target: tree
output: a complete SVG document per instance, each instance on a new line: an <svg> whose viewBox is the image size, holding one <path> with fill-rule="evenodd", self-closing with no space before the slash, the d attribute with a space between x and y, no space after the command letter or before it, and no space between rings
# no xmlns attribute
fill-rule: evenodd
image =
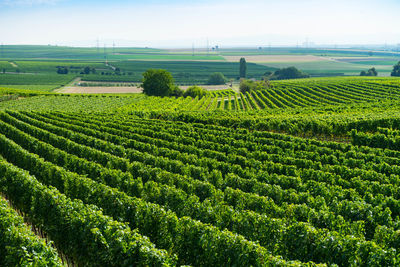
<svg viewBox="0 0 400 267"><path fill-rule="evenodd" d="M308 78L309 76L308 74L301 71L294 67L287 67L289 68L284 68L277 70L271 75L270 79L273 80L291 79L304 78Z"/></svg>
<svg viewBox="0 0 400 267"><path fill-rule="evenodd" d="M197 95L200 99L201 98L207 94L207 91L201 87L197 86L190 86L183 94L184 97L191 96L189 97L195 98Z"/></svg>
<svg viewBox="0 0 400 267"><path fill-rule="evenodd" d="M60 74L68 74L69 70L67 67L61 66L57 66L57 73Z"/></svg>
<svg viewBox="0 0 400 267"><path fill-rule="evenodd" d="M257 85L254 81L250 80L242 79L240 83L239 88L240 92L244 94L244 93L249 92L255 89Z"/></svg>
<svg viewBox="0 0 400 267"><path fill-rule="evenodd" d="M162 69L150 69L143 73L143 77L141 86L143 89L143 93L148 95L157 96L169 96L174 89L175 89L174 80L170 72Z"/></svg>
<svg viewBox="0 0 400 267"><path fill-rule="evenodd" d="M241 57L243 58L240 58L240 68L239 77L242 78L246 78L247 64L245 58Z"/></svg>
<svg viewBox="0 0 400 267"><path fill-rule="evenodd" d="M367 76L377 76L378 74L378 73L374 67L372 67L372 68L368 70L368 74L371 74L369 75Z"/></svg>
<svg viewBox="0 0 400 267"><path fill-rule="evenodd" d="M92 69L88 66L86 66L83 71L84 74L89 74L91 70Z"/></svg>
<svg viewBox="0 0 400 267"><path fill-rule="evenodd" d="M184 93L182 89L181 89L176 85L174 85L170 91L169 95L171 96L180 97L184 95Z"/></svg>
<svg viewBox="0 0 400 267"><path fill-rule="evenodd" d="M393 71L391 72L391 76L393 76L400 77L400 60L395 66L394 64Z"/></svg>
<svg viewBox="0 0 400 267"><path fill-rule="evenodd" d="M366 72L367 71L362 71L360 72L360 76L377 76L378 74L378 73L374 67L370 69Z"/></svg>
<svg viewBox="0 0 400 267"><path fill-rule="evenodd" d="M220 85L225 84L226 80L225 76L221 73L219 72L215 72L209 76L208 83L210 85Z"/></svg>

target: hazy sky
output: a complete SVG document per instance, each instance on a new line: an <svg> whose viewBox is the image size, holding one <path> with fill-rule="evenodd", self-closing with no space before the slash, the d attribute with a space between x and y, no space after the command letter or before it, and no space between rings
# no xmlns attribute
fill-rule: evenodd
<svg viewBox="0 0 400 267"><path fill-rule="evenodd" d="M193 1L171 0L167 1L89 0L0 0L0 42L7 44L49 44L94 46L98 38L101 44L111 45L114 40L117 46L191 47L193 42L196 47L205 47L208 37L210 45L230 46L269 45L292 45L301 44L306 41L322 44L400 44L400 28L397 23L400 12L400 0L283 0L211 1L207 0Z"/></svg>

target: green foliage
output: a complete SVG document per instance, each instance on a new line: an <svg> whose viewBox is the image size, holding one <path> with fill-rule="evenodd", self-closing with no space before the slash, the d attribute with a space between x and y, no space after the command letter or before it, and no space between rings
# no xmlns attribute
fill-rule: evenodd
<svg viewBox="0 0 400 267"><path fill-rule="evenodd" d="M400 61L395 65L393 67L393 71L391 72L391 76L400 77Z"/></svg>
<svg viewBox="0 0 400 267"><path fill-rule="evenodd" d="M268 79L273 80L294 79L303 78L307 78L310 76L294 67L289 67L287 68L283 68L279 70L274 71L274 72L272 75L268 76Z"/></svg>
<svg viewBox="0 0 400 267"><path fill-rule="evenodd" d="M226 114L214 114L208 122L202 113L180 114L150 113L151 119L146 119L143 113L119 116L114 114L92 115L65 113L21 113L0 113L0 152L15 165L29 169L41 182L57 187L70 197L101 208L107 214L124 221L154 242L156 246L178 254L178 264L205 265L223 265L227 262L233 265L315 265L309 261L341 265L367 265L371 262L380 266L397 265L396 216L400 215L399 202L394 197L399 191L392 185L399 182L393 174L398 173L397 167L387 163L396 163L393 152L362 148L345 144L298 138L254 129L267 121L251 114L246 117L252 121L246 124L238 113L230 118ZM290 262L270 254L301 261Z"/></svg>
<svg viewBox="0 0 400 267"><path fill-rule="evenodd" d="M143 73L143 78L141 87L143 88L143 93L150 96L169 96L174 89L174 80L172 76L168 71L160 69L150 69Z"/></svg>
<svg viewBox="0 0 400 267"><path fill-rule="evenodd" d="M91 69L89 66L85 66L87 67L84 67L83 72L83 74L87 74L86 75L90 73Z"/></svg>
<svg viewBox="0 0 400 267"><path fill-rule="evenodd" d="M243 79L240 82L239 89L241 93L245 94L247 92L251 92L251 91L256 89L257 85L257 83L255 81Z"/></svg>
<svg viewBox="0 0 400 267"><path fill-rule="evenodd" d="M68 74L68 68L63 66L57 66L57 73L60 74Z"/></svg>
<svg viewBox="0 0 400 267"><path fill-rule="evenodd" d="M360 72L360 76L377 76L378 74L378 73L374 67L372 68L371 68L367 71L369 72L363 71Z"/></svg>
<svg viewBox="0 0 400 267"><path fill-rule="evenodd" d="M240 58L239 75L239 77L242 78L246 78L247 70L247 64L245 58Z"/></svg>
<svg viewBox="0 0 400 267"><path fill-rule="evenodd" d="M207 94L207 91L203 88L199 86L190 86L190 87L186 89L186 90L183 94L184 97L188 97L189 96L193 98L197 98L195 97L201 98Z"/></svg>
<svg viewBox="0 0 400 267"><path fill-rule="evenodd" d="M214 72L216 73L212 73L209 77L208 82L207 84L212 85L221 85L225 84L227 80L225 76L222 73L218 72Z"/></svg>
<svg viewBox="0 0 400 267"><path fill-rule="evenodd" d="M9 203L0 197L0 266L63 266L60 259L58 257L56 250L51 247L52 243L46 244L45 240L38 238L24 223L24 219L20 216L8 205Z"/></svg>
<svg viewBox="0 0 400 267"><path fill-rule="evenodd" d="M139 234L132 230L125 224L117 222L106 216L95 206L85 205L80 201L70 199L53 188L47 188L27 173L1 159L0 164L0 172L1 176L0 183L3 193L7 195L20 210L28 215L36 225L40 226L52 239L63 252L71 257L78 265L113 266L138 265L173 265L174 260L164 251L155 249L153 244ZM15 153L19 150L15 148L8 153ZM0 136L2 142L6 141L4 136ZM24 158L27 165L31 159Z"/></svg>
<svg viewBox="0 0 400 267"><path fill-rule="evenodd" d="M180 86L174 85L171 90L169 95L171 96L178 97L182 97L184 95L184 91L183 90L178 87Z"/></svg>

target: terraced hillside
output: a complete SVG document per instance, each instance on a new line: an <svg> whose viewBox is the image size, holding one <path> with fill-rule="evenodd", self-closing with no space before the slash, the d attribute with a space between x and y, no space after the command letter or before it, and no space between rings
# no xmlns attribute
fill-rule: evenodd
<svg viewBox="0 0 400 267"><path fill-rule="evenodd" d="M100 115L96 116L60 112L46 113L8 111L0 113L0 178L1 192L6 196L53 240L60 252L76 264L139 265L162 265L187 264L195 266L238 265L242 266L259 265L304 265L312 262L319 264L396 266L399 262L399 248L398 237L400 208L399 197L399 152L367 147L297 138L269 132L177 121L143 119L133 116Z"/></svg>

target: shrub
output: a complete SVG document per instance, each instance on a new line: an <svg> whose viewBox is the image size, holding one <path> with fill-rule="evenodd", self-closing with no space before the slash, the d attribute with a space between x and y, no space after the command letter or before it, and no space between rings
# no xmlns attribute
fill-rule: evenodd
<svg viewBox="0 0 400 267"><path fill-rule="evenodd" d="M206 95L207 93L207 91L201 87L197 86L190 86L182 95L186 97L189 96L193 98L195 98L197 95L200 98Z"/></svg>
<svg viewBox="0 0 400 267"><path fill-rule="evenodd" d="M208 82L209 85L220 85L225 84L227 79L226 78L223 74L219 72L214 72L216 73L212 73L209 77Z"/></svg>

